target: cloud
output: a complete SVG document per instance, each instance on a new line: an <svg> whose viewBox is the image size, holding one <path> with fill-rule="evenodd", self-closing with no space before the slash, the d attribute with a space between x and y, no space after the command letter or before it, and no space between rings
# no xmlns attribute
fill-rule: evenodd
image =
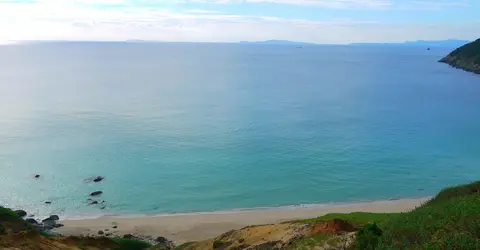
<svg viewBox="0 0 480 250"><path fill-rule="evenodd" d="M167 41L232 42L244 40L260 40L277 39L294 40L321 43L379 42L457 38L474 40L478 34L479 22L418 23L414 22L396 23L384 23L376 21L361 21L342 18L338 18L323 22L299 19L288 19L271 16L237 15L199 9L192 9L181 11L165 8L138 6L104 8L92 7L91 4L124 5L132 1L122 0L39 0L34 3L13 3L0 0L0 41L25 40L121 40L135 39ZM345 0L344 3L354 1Z"/></svg>
<svg viewBox="0 0 480 250"><path fill-rule="evenodd" d="M187 13L202 14L218 14L222 12L218 11L208 10L195 9L192 9L184 11Z"/></svg>

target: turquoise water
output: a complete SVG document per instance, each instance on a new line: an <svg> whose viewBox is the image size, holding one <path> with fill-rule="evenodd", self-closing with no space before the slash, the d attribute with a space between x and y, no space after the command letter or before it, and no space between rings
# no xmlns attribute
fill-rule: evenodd
<svg viewBox="0 0 480 250"><path fill-rule="evenodd" d="M480 77L436 62L452 48L436 48L427 52L425 48L321 46L298 49L289 46L197 44L54 43L22 46L0 46L0 205L23 208L37 215L58 213L64 216L83 217L105 214L151 214L197 212L246 208L428 196L445 186L480 179ZM85 204L89 193L99 190L105 192L101 199L107 202L104 210ZM86 183L83 179L99 175L107 177L103 183ZM32 179L35 174L43 175L39 180Z"/></svg>

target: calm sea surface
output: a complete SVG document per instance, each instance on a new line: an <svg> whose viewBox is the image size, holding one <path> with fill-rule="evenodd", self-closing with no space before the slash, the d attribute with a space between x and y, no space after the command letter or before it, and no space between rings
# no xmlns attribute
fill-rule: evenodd
<svg viewBox="0 0 480 250"><path fill-rule="evenodd" d="M82 217L103 214L153 214L226 210L233 209L425 196L432 195L444 186L480 179L480 77L436 62L452 48L386 47L313 46L297 49L293 46L202 44L53 43L20 46L0 46L0 205L24 209L37 215L58 213L64 216ZM105 208L87 205L88 194L99 189L105 193L98 199L107 201ZM83 179L99 175L107 177L103 183L87 183ZM37 181L33 177L36 173L42 176Z"/></svg>

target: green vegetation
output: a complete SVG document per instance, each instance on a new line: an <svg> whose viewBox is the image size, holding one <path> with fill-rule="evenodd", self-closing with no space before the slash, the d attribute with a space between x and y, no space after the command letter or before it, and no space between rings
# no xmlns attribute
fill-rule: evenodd
<svg viewBox="0 0 480 250"><path fill-rule="evenodd" d="M480 74L480 39L475 41L458 48L451 53L440 61L448 64L454 67L479 74Z"/></svg>
<svg viewBox="0 0 480 250"><path fill-rule="evenodd" d="M112 239L121 246L118 247L114 249L123 250L142 250L152 246L152 245L146 242L141 241L132 239L116 238Z"/></svg>
<svg viewBox="0 0 480 250"><path fill-rule="evenodd" d="M318 235L313 235L309 237L305 237L297 240L292 243L287 249L290 250L308 250L312 249L316 246L320 246L324 245L325 242L331 238L331 236L322 234L316 234Z"/></svg>
<svg viewBox="0 0 480 250"><path fill-rule="evenodd" d="M36 231L33 227L33 226L23 220L22 218L18 217L16 213L10 209L6 208L0 206L0 235L2 234L6 234L7 232L7 228L8 228L13 231L16 232L24 230L31 231Z"/></svg>
<svg viewBox="0 0 480 250"><path fill-rule="evenodd" d="M409 213L405 213L395 218L381 228L384 232L379 244L378 249L480 249L480 182L474 183L446 189L441 192L433 199L422 206Z"/></svg>
<svg viewBox="0 0 480 250"><path fill-rule="evenodd" d="M313 223L323 221L330 221L334 219L341 219L346 221L358 228L366 225L370 223L376 223L379 225L383 225L387 223L393 218L401 214L391 213L390 214L384 213L376 213L354 212L356 213L344 214L328 214L317 218L302 220L294 221L301 223Z"/></svg>
<svg viewBox="0 0 480 250"><path fill-rule="evenodd" d="M176 247L175 250L183 250L189 246L195 243L193 242L189 242L185 243L181 245Z"/></svg>
<svg viewBox="0 0 480 250"><path fill-rule="evenodd" d="M375 249L377 246L383 233L381 229L374 223L375 224L369 224L364 227L357 232L357 236L355 244L356 249Z"/></svg>
<svg viewBox="0 0 480 250"><path fill-rule="evenodd" d="M390 214L372 213L330 214L316 218L296 221L300 223L313 223L321 221L329 221L335 219L341 219L349 222L357 227L361 228L357 234L357 238L354 249L480 249L480 181L469 184L447 188L443 190L431 200L411 212ZM328 241L328 236L320 235L313 237L307 237L295 241L289 249L307 249L317 246L321 246Z"/></svg>
<svg viewBox="0 0 480 250"><path fill-rule="evenodd" d="M11 221L20 220L20 219L15 213L15 212L7 208L1 207L0 205L0 220L3 221Z"/></svg>

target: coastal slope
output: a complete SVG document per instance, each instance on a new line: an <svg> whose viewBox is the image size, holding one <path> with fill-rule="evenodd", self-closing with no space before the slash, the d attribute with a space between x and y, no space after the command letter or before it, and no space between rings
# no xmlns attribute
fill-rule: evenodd
<svg viewBox="0 0 480 250"><path fill-rule="evenodd" d="M159 237L164 242L153 246L147 243L139 241L132 241L132 237L123 237L113 236L109 238L102 236L72 236L68 237L41 232L21 218L18 213L5 208L0 207L0 249L68 249L95 250L99 249L146 250L266 250L279 249L286 250L337 249L348 250L358 249L362 250L373 249L381 250L394 249L480 249L480 181L464 185L444 189L432 199L407 212L395 213L356 212L352 213L332 213L318 217L254 226L248 226L221 234L208 239L185 243L176 247L171 244L165 238ZM211 219L207 219L208 223L215 223ZM120 222L119 227L128 226Z"/></svg>
<svg viewBox="0 0 480 250"><path fill-rule="evenodd" d="M438 62L447 63L453 67L478 74L480 74L480 39L475 41L458 48L445 57Z"/></svg>

